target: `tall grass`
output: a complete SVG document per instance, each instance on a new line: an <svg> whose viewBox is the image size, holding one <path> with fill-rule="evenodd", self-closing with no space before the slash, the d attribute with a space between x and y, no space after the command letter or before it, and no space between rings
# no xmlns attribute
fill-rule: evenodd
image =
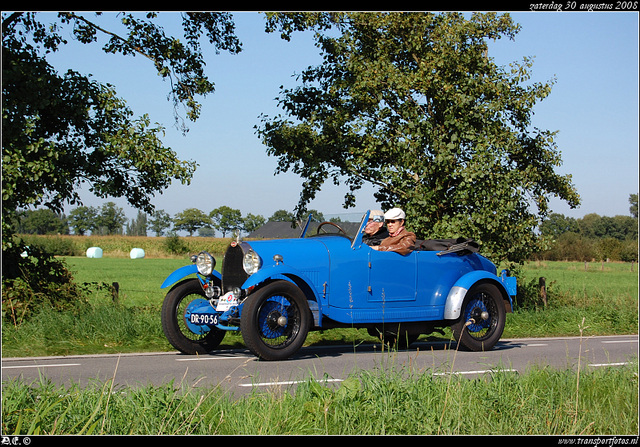
<svg viewBox="0 0 640 447"><path fill-rule="evenodd" d="M112 380L82 388L77 385L60 386L43 379L31 386L15 380L4 385L2 400L2 433L7 434L120 434L161 435L165 434L230 435L353 435L450 434L496 435L633 435L638 433L638 386L637 363L626 367L583 370L578 383L576 372L537 367L522 375L499 370L475 379L454 376L450 379L436 376L432 370L418 371L386 369L359 372L346 379L337 389L327 387L320 381L309 379L295 388L265 393L255 392L245 397L233 397L220 387L194 388L181 383L129 388L114 386Z"/></svg>

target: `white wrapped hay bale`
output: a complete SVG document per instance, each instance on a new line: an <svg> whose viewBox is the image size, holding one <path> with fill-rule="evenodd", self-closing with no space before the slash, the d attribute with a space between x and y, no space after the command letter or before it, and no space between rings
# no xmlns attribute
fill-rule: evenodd
<svg viewBox="0 0 640 447"><path fill-rule="evenodd" d="M103 254L103 250L99 247L91 247L87 250L86 254L88 258L101 258Z"/></svg>
<svg viewBox="0 0 640 447"><path fill-rule="evenodd" d="M138 259L143 258L145 257L145 253L143 249L139 248L133 248L130 252L130 258L133 259Z"/></svg>

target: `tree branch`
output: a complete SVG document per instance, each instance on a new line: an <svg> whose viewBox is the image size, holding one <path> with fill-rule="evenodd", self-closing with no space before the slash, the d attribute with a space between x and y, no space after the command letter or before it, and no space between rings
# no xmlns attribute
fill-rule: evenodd
<svg viewBox="0 0 640 447"><path fill-rule="evenodd" d="M68 19L74 19L80 21L93 28L122 42L127 44L127 39L124 38L115 33L114 33L103 28L81 16L79 16L74 13L64 13ZM141 47L132 47L133 50L139 54L147 58L153 62L157 64L157 60L148 54L142 51Z"/></svg>
<svg viewBox="0 0 640 447"><path fill-rule="evenodd" d="M24 12L17 12L8 16L2 23L3 30L7 28L7 27L18 19L23 13Z"/></svg>

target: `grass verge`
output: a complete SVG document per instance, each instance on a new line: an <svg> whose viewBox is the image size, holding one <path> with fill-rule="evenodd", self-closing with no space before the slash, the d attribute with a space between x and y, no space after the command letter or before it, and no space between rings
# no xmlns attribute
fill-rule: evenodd
<svg viewBox="0 0 640 447"><path fill-rule="evenodd" d="M114 388L112 380L85 387L56 385L43 379L29 387L17 380L4 385L2 400L2 433L20 435L53 434L170 435L400 435L405 434L428 435L638 435L638 371L637 363L626 367L585 370L577 377L577 372L538 367L521 376L508 371L497 371L472 380L455 376L450 378L433 376L433 371L380 370L363 371L348 378L335 390L311 379L293 389L267 393L255 392L237 399L227 394L219 387L197 389L174 383L136 388Z"/></svg>

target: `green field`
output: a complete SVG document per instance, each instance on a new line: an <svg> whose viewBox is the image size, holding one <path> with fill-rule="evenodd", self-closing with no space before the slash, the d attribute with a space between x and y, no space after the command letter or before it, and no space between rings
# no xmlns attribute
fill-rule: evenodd
<svg viewBox="0 0 640 447"><path fill-rule="evenodd" d="M109 285L116 281L119 285L119 297L121 304L131 307L138 306L160 306L168 289L161 289L161 284L171 272L178 268L191 263L187 255L180 258L148 258L138 259L105 257L101 258L69 257L64 258L76 281L81 283L86 282L103 282ZM112 298L104 293L93 298L93 303L101 303L108 302Z"/></svg>
<svg viewBox="0 0 640 447"><path fill-rule="evenodd" d="M553 262L533 262L525 265L519 279L521 283L545 277L548 289L552 292L563 295L561 303L549 303L565 305L571 304L572 300L578 305L586 305L590 302L611 299L613 303L630 298L635 298L637 304L638 290L638 265L632 270L632 265L628 263L605 263L603 271L601 263L589 263L586 272L584 263L574 262ZM189 256L163 259L155 258L133 259L114 257L95 258L77 257L64 257L77 282L103 282L107 283L118 282L120 286L120 296L123 303L130 306L144 306L155 303L161 305L166 290L159 288L163 281L173 270L190 263Z"/></svg>

